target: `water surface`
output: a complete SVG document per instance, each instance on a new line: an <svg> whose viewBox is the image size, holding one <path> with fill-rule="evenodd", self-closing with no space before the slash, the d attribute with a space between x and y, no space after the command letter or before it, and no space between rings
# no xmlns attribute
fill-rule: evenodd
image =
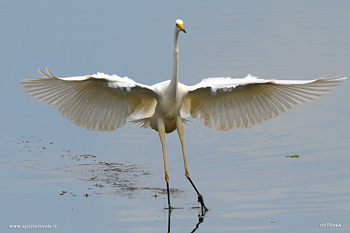
<svg viewBox="0 0 350 233"><path fill-rule="evenodd" d="M173 25L176 18L184 19L187 34L180 34L180 82L191 85L199 82L202 78L219 76L244 77L249 73L262 78L313 80L330 72L342 76L349 76L350 6L348 1L331 1L284 2L262 1L245 3L236 1L163 3L157 1L145 3L116 3L112 1L87 1L83 4L69 1L29 3L25 1L0 2L2 34L0 38L2 49L1 121L0 194L2 201L0 224L1 232L13 232L9 225L52 224L58 228L44 231L71 232L167 232L169 224L161 148L157 132L126 126L113 132L90 132L69 122L53 109L28 97L18 83L30 75L37 75L36 68L48 66L57 76L88 75L100 71L111 74L126 75L140 83L151 84L171 78ZM209 209L204 218L200 218L196 195L184 175L180 143L176 133L166 136L166 145L173 209L171 215L170 232L310 232L334 230L329 228L320 228L320 224L332 223L342 225L336 232L348 232L350 219L349 156L349 80L320 100L297 107L277 118L249 129L221 132L206 128L199 120L185 127L185 144L190 175L202 194ZM288 157L299 154L299 158Z"/></svg>

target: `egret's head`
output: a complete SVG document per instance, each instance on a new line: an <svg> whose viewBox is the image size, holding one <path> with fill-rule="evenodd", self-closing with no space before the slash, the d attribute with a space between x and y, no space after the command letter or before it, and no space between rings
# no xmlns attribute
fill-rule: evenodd
<svg viewBox="0 0 350 233"><path fill-rule="evenodd" d="M182 20L181 19L177 19L175 23L176 23L176 27L177 27L179 31L183 31L185 34L186 32L184 28L184 25L182 24L184 24Z"/></svg>

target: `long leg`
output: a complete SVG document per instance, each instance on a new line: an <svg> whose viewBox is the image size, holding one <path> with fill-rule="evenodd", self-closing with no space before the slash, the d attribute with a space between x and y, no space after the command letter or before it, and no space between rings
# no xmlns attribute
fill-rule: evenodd
<svg viewBox="0 0 350 233"><path fill-rule="evenodd" d="M159 119L157 121L158 131L160 139L162 146L163 156L164 162L165 178L166 182L167 190L168 206L170 210L171 208L170 200L169 183L169 177L167 171L166 159L165 150L165 143L164 145L165 137L165 128L163 120Z"/></svg>
<svg viewBox="0 0 350 233"><path fill-rule="evenodd" d="M202 210L202 213L204 209L204 211L208 211L204 203L203 197L199 192L194 184L191 179L188 172L186 159L183 138L184 133L183 132L183 125L181 117L178 117L177 120L177 129L179 136L182 148L184 163L185 171L185 175L195 190L198 196L198 202L200 202Z"/></svg>

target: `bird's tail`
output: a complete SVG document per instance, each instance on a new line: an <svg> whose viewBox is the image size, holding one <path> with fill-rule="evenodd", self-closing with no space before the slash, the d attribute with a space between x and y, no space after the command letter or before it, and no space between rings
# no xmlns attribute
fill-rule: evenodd
<svg viewBox="0 0 350 233"><path fill-rule="evenodd" d="M131 121L126 122L126 124L128 124L134 126L138 126L142 128L146 128L145 129L149 127L150 127L150 117L148 118L144 118Z"/></svg>
<svg viewBox="0 0 350 233"><path fill-rule="evenodd" d="M133 126L137 126L141 128L145 128L145 129L149 127L150 127L150 117L148 118L144 118L131 121L126 122L126 124L132 125ZM183 125L184 124L194 123L192 121L182 118Z"/></svg>
<svg viewBox="0 0 350 233"><path fill-rule="evenodd" d="M193 122L184 118L182 118L182 123L184 124L188 124L193 123Z"/></svg>

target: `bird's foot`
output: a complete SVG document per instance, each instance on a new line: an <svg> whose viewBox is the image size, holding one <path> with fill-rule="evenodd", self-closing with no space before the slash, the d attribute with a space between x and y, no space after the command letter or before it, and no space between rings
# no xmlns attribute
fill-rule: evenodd
<svg viewBox="0 0 350 233"><path fill-rule="evenodd" d="M198 201L201 205L202 212L202 216L206 215L205 214L208 210L209 209L205 206L204 202L203 197L201 194L198 194Z"/></svg>

